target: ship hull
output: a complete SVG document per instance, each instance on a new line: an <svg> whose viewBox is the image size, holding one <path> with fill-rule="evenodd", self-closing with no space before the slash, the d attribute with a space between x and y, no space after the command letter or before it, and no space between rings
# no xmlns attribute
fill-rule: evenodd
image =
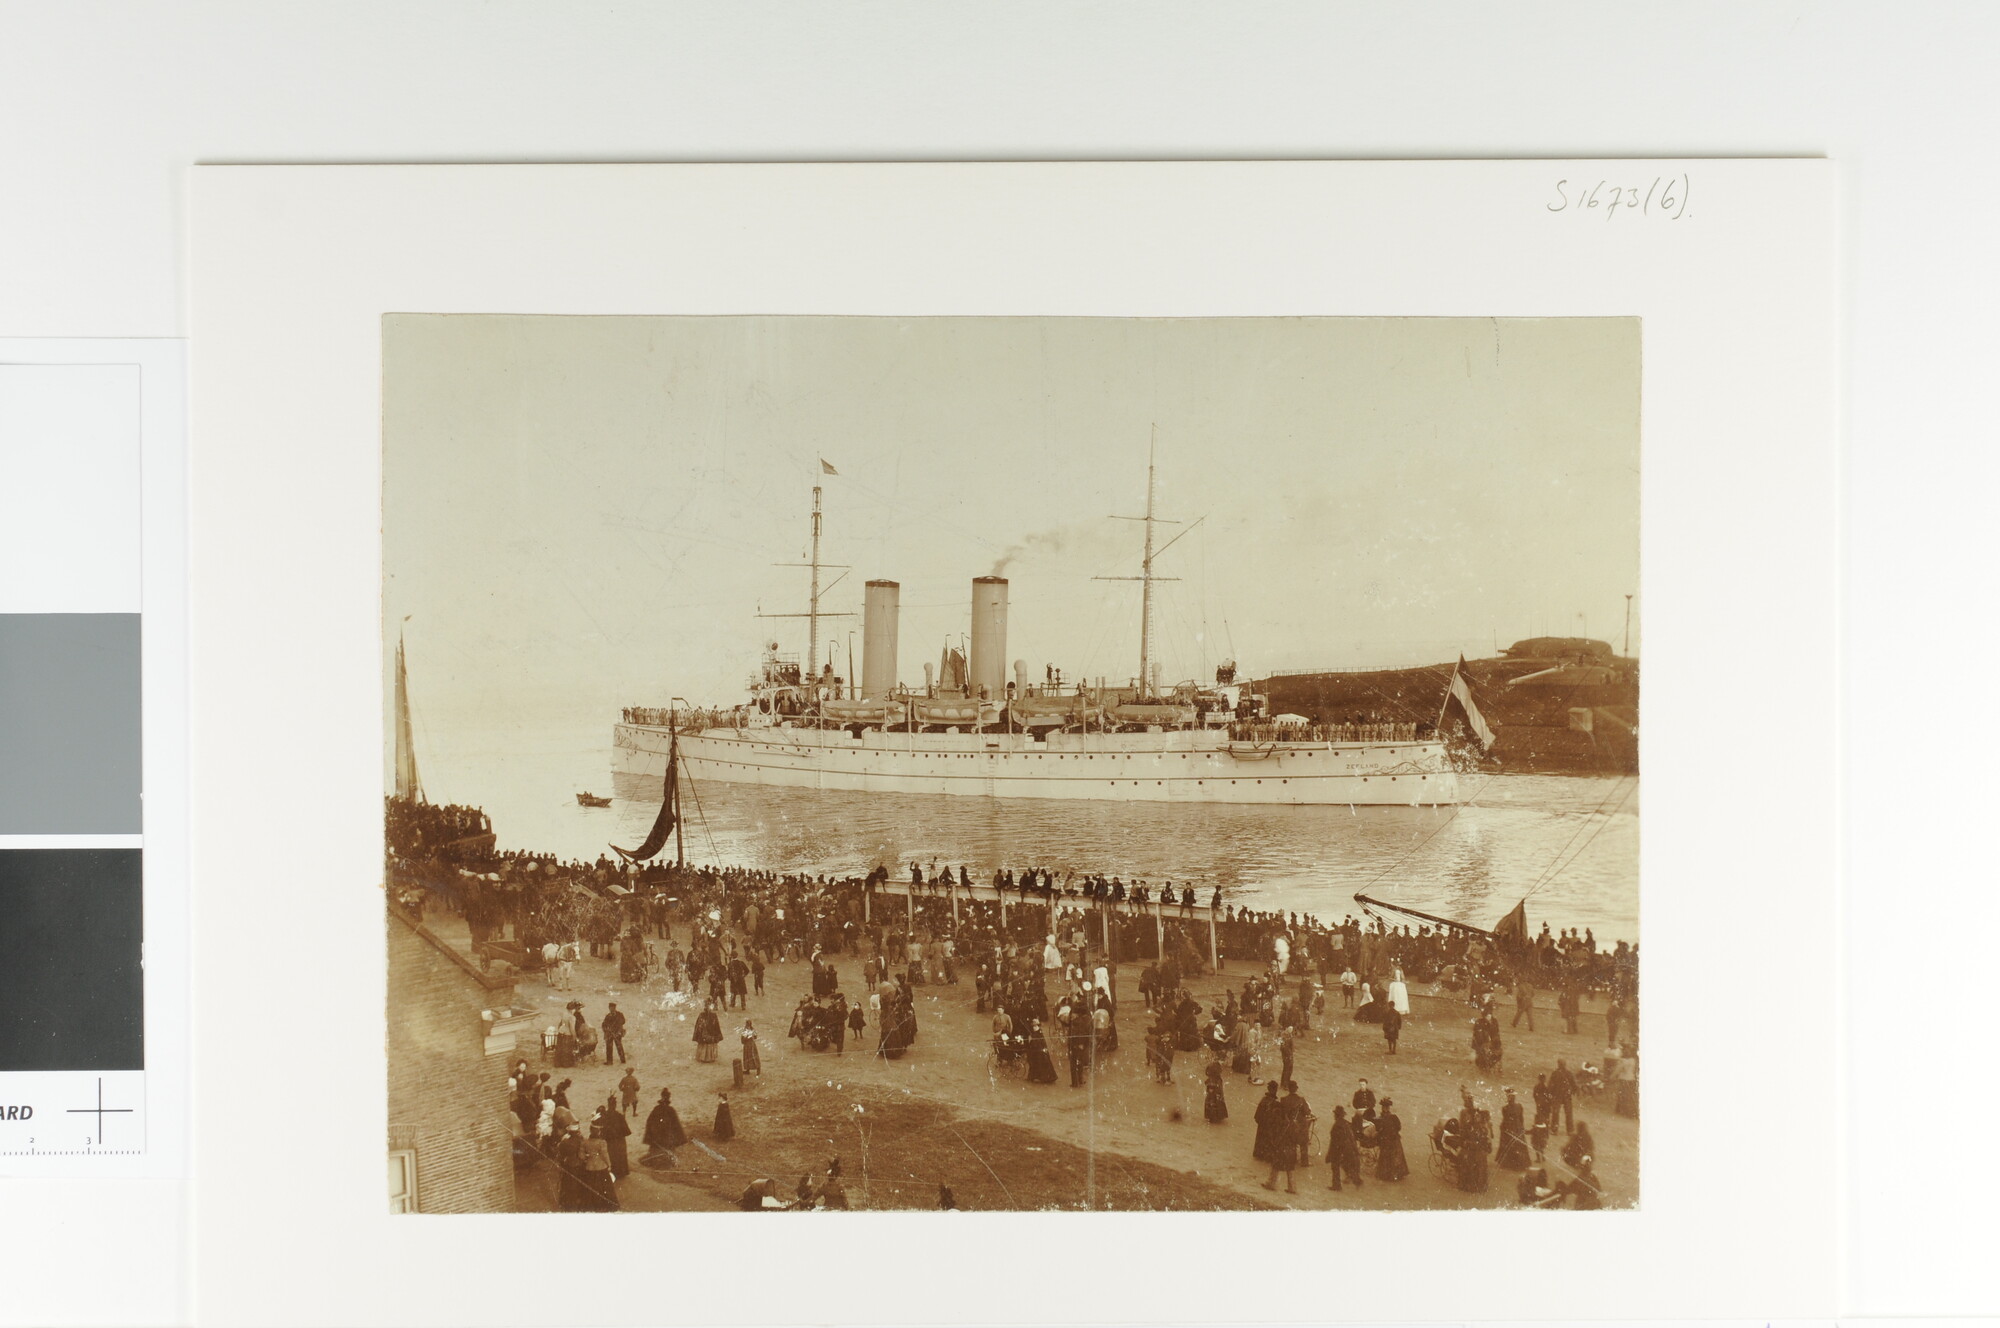
<svg viewBox="0 0 2000 1328"><path fill-rule="evenodd" d="M679 736L679 753L684 771L694 780L822 790L971 797L1278 805L1455 805L1459 800L1457 777L1440 742L1290 743L1252 748L1212 731L1080 735L1058 734L1041 743L1021 734L871 734L859 741L844 731L759 729L723 729ZM661 726L614 725L614 773L659 778L666 770L671 733Z"/></svg>

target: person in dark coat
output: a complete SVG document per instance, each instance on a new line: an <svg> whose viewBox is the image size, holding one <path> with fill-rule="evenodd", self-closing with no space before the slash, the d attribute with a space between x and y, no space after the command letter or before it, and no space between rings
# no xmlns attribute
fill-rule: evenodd
<svg viewBox="0 0 2000 1328"><path fill-rule="evenodd" d="M1204 1115L1210 1124L1226 1123L1229 1115L1223 1088L1223 1071L1220 1062L1211 1061L1206 1068L1205 1075L1206 1081Z"/></svg>
<svg viewBox="0 0 2000 1328"><path fill-rule="evenodd" d="M617 1211L620 1206L617 1195L610 1146L603 1130L603 1117L608 1114L616 1117L616 1112L600 1108L592 1115L589 1137L583 1141L582 1158L584 1184L587 1192L587 1208L592 1211Z"/></svg>
<svg viewBox="0 0 2000 1328"><path fill-rule="evenodd" d="M1278 1152L1277 1137L1281 1133L1279 1085L1275 1080L1267 1083L1265 1094L1259 1100L1254 1110L1255 1133L1253 1145L1253 1159L1275 1165ZM1265 1188L1274 1188L1268 1183Z"/></svg>
<svg viewBox="0 0 2000 1328"><path fill-rule="evenodd" d="M1090 1014L1079 1004L1072 1009L1067 1021L1067 1053L1070 1072L1070 1087L1084 1086L1091 1065L1093 1036Z"/></svg>
<svg viewBox="0 0 2000 1328"><path fill-rule="evenodd" d="M1520 1171L1527 1168L1531 1159L1526 1132L1524 1108L1517 1100L1514 1090L1507 1089L1506 1102L1502 1109L1499 1142L1494 1164L1505 1169Z"/></svg>
<svg viewBox="0 0 2000 1328"><path fill-rule="evenodd" d="M697 1060L704 1063L714 1063L717 1059L717 1048L722 1040L722 1031L719 1017L714 1007L714 1002L710 1001L697 1017L691 1037L697 1046Z"/></svg>
<svg viewBox="0 0 2000 1328"><path fill-rule="evenodd" d="M610 1167L614 1181L631 1173L627 1140L632 1131L626 1117L619 1107L617 1097L609 1097L598 1126L608 1146Z"/></svg>
<svg viewBox="0 0 2000 1328"><path fill-rule="evenodd" d="M1395 1055L1405 1017L1392 1005L1385 1004L1382 1020L1382 1026L1388 1054Z"/></svg>
<svg viewBox="0 0 2000 1328"><path fill-rule="evenodd" d="M1549 1085L1547 1073L1539 1074L1532 1092L1535 1111L1530 1138L1535 1163L1544 1161L1544 1153L1551 1126L1551 1113L1553 1109L1552 1091Z"/></svg>
<svg viewBox="0 0 2000 1328"><path fill-rule="evenodd" d="M1377 1099L1366 1079L1360 1079L1358 1088L1351 1098L1351 1105L1355 1113L1372 1112L1376 1105Z"/></svg>
<svg viewBox="0 0 2000 1328"><path fill-rule="evenodd" d="M617 1007L615 1003L611 1003L600 1025L603 1043L602 1052L605 1065L611 1064L614 1052L620 1064L627 1062L623 1039L627 1021L625 1016Z"/></svg>
<svg viewBox="0 0 2000 1328"><path fill-rule="evenodd" d="M1381 1112L1376 1121L1378 1146L1377 1177L1384 1181L1399 1181L1408 1176L1409 1170L1403 1146L1400 1139L1401 1121L1393 1112L1393 1100L1385 1098L1381 1103Z"/></svg>
<svg viewBox="0 0 2000 1328"><path fill-rule="evenodd" d="M592 1206L592 1198L586 1182L584 1160L583 1135L575 1130L566 1130L555 1146L555 1155L559 1178L557 1205L559 1211L588 1211Z"/></svg>
<svg viewBox="0 0 2000 1328"><path fill-rule="evenodd" d="M676 1109L672 1105L670 1089L662 1088L658 1102L647 1117L642 1140L649 1150L646 1159L649 1163L658 1160L669 1166L676 1165L675 1150L686 1145L687 1138Z"/></svg>
<svg viewBox="0 0 2000 1328"><path fill-rule="evenodd" d="M733 1123L733 1114L727 1095L719 1094L712 1134L718 1142L727 1143L735 1138L735 1129Z"/></svg>
<svg viewBox="0 0 2000 1328"><path fill-rule="evenodd" d="M1331 1174L1330 1188L1337 1191L1342 1189L1342 1176L1346 1175L1356 1189L1362 1185L1360 1152L1352 1128L1347 1119L1346 1108L1337 1106L1334 1110L1334 1120L1329 1129L1329 1144L1325 1159L1330 1166Z"/></svg>
<svg viewBox="0 0 2000 1328"><path fill-rule="evenodd" d="M1492 1148L1489 1113L1474 1106L1468 1093L1460 1118L1457 1176L1458 1188L1464 1193L1484 1193L1489 1181L1488 1158Z"/></svg>
<svg viewBox="0 0 2000 1328"><path fill-rule="evenodd" d="M1031 1083L1050 1084L1057 1082L1057 1073L1052 1061L1046 1039L1039 1020L1034 1020L1026 1036L1026 1051L1028 1059L1028 1078Z"/></svg>
<svg viewBox="0 0 2000 1328"><path fill-rule="evenodd" d="M1550 1093L1551 1107L1549 1124L1552 1130L1558 1117L1562 1119L1566 1134L1573 1134L1575 1127L1573 1104L1577 1091L1576 1081L1572 1073L1567 1069L1565 1060L1558 1059L1555 1071L1549 1076L1548 1085Z"/></svg>
<svg viewBox="0 0 2000 1328"><path fill-rule="evenodd" d="M1575 1165L1573 1178L1558 1188L1570 1195L1572 1208L1578 1210L1597 1210L1603 1207L1601 1184L1595 1175L1593 1157L1582 1154Z"/></svg>
<svg viewBox="0 0 2000 1328"><path fill-rule="evenodd" d="M1297 1194L1292 1174L1302 1162L1308 1146L1312 1117L1309 1105L1300 1093L1296 1082L1286 1081L1285 1094L1273 1111L1275 1127L1272 1147L1271 1174L1264 1187L1275 1190L1278 1174L1284 1174L1287 1192Z"/></svg>

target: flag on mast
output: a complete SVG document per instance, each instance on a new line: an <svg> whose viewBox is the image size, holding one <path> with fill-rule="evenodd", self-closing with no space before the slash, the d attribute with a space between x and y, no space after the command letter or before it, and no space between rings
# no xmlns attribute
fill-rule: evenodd
<svg viewBox="0 0 2000 1328"><path fill-rule="evenodd" d="M1484 750L1490 750L1496 740L1496 736L1487 724L1473 699L1466 677L1466 662L1461 653L1449 687L1447 705L1452 698L1458 701L1472 731Z"/></svg>
<svg viewBox="0 0 2000 1328"><path fill-rule="evenodd" d="M839 473L834 466L833 466L823 458L820 458L820 464L824 475L838 475Z"/></svg>

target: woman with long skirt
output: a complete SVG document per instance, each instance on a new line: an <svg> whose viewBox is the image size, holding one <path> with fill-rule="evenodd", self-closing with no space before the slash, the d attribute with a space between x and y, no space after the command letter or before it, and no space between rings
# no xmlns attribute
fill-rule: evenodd
<svg viewBox="0 0 2000 1328"><path fill-rule="evenodd" d="M717 1048L722 1039L722 1032L714 1001L710 1000L694 1022L693 1039L697 1046L697 1060L702 1063L714 1063L717 1059Z"/></svg>
<svg viewBox="0 0 2000 1328"><path fill-rule="evenodd" d="M1516 1100L1515 1090L1507 1089L1506 1102L1502 1109L1499 1142L1494 1164L1504 1169L1519 1171L1527 1169L1530 1162L1530 1151L1526 1131L1524 1107Z"/></svg>
<svg viewBox="0 0 2000 1328"><path fill-rule="evenodd" d="M571 1130L563 1133L554 1148L559 1178L557 1206L560 1211L587 1211L590 1206L590 1198L585 1179L583 1138L577 1131Z"/></svg>
<svg viewBox="0 0 2000 1328"><path fill-rule="evenodd" d="M672 1106L671 1089L662 1088L658 1102L647 1118L643 1140L648 1149L645 1161L651 1162L662 1161L668 1166L677 1165L676 1150L686 1145L687 1137L676 1109Z"/></svg>
<svg viewBox="0 0 2000 1328"><path fill-rule="evenodd" d="M1254 1111L1255 1133L1253 1145L1253 1159L1267 1163L1275 1163L1282 1126L1279 1108L1279 1084L1274 1080L1267 1082L1265 1095L1258 1101Z"/></svg>
<svg viewBox="0 0 2000 1328"><path fill-rule="evenodd" d="M1335 1106L1334 1118L1328 1132L1329 1142L1325 1160L1331 1167L1331 1189L1340 1191L1344 1174L1358 1190L1361 1185L1361 1158L1353 1129L1347 1120L1345 1107Z"/></svg>
<svg viewBox="0 0 2000 1328"><path fill-rule="evenodd" d="M719 1094L713 1129L713 1136L718 1142L727 1143L735 1137L732 1108L726 1095Z"/></svg>
<svg viewBox="0 0 2000 1328"><path fill-rule="evenodd" d="M631 1127L620 1107L614 1094L608 1100L598 1122L601 1133L609 1148L611 1170L614 1180L629 1175L631 1171L627 1139L632 1132Z"/></svg>
<svg viewBox="0 0 2000 1328"><path fill-rule="evenodd" d="M761 1059L758 1048L757 1035L752 1021L746 1019L739 1032L743 1070L745 1074L756 1073L761 1077Z"/></svg>
<svg viewBox="0 0 2000 1328"><path fill-rule="evenodd" d="M1054 1084L1058 1078L1040 1022L1036 1020L1032 1022L1027 1036L1028 1076L1030 1082L1041 1084Z"/></svg>
<svg viewBox="0 0 2000 1328"><path fill-rule="evenodd" d="M1204 1116L1210 1124L1226 1123L1229 1115L1223 1089L1223 1070L1220 1061L1211 1061L1205 1069L1206 1087L1205 1091Z"/></svg>
<svg viewBox="0 0 2000 1328"><path fill-rule="evenodd" d="M1376 1122L1378 1151L1377 1176L1381 1181L1400 1181L1409 1175L1409 1169L1400 1137L1401 1120L1393 1111L1393 1100L1385 1098L1381 1103L1381 1112Z"/></svg>
<svg viewBox="0 0 2000 1328"><path fill-rule="evenodd" d="M582 1150L583 1180L587 1198L587 1209L591 1211L617 1211L619 1207L608 1139L603 1136L600 1120L593 1119L589 1137L583 1141Z"/></svg>
<svg viewBox="0 0 2000 1328"><path fill-rule="evenodd" d="M1615 1087L1614 1110L1620 1116L1637 1119L1639 1111L1638 1078L1638 1065L1636 1056L1628 1043L1613 1069L1612 1078Z"/></svg>

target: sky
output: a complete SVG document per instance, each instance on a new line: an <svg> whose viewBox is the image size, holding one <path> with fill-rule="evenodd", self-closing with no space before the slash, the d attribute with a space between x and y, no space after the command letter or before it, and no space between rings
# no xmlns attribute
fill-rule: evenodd
<svg viewBox="0 0 2000 1328"><path fill-rule="evenodd" d="M1530 634L1589 635L1621 645L1626 595L1639 592L1640 327L1636 319L1208 319L397 316L384 318L384 667L399 629L408 637L413 696L435 716L457 711L601 724L622 705L736 704L767 640L803 654L805 622L755 615L804 611L808 555L812 487L823 487L827 594L821 644L845 676L850 631L859 668L861 583L879 577L901 582L900 678L921 685L924 662L969 631L970 579L1003 568L1011 583L1008 658L1122 682L1138 672L1139 585L1093 578L1137 575L1140 553L1144 510L1149 445L1157 457L1158 542L1180 537L1155 563L1157 647L1167 682L1203 677L1231 657L1253 677L1281 668L1401 666L1488 655Z"/></svg>

